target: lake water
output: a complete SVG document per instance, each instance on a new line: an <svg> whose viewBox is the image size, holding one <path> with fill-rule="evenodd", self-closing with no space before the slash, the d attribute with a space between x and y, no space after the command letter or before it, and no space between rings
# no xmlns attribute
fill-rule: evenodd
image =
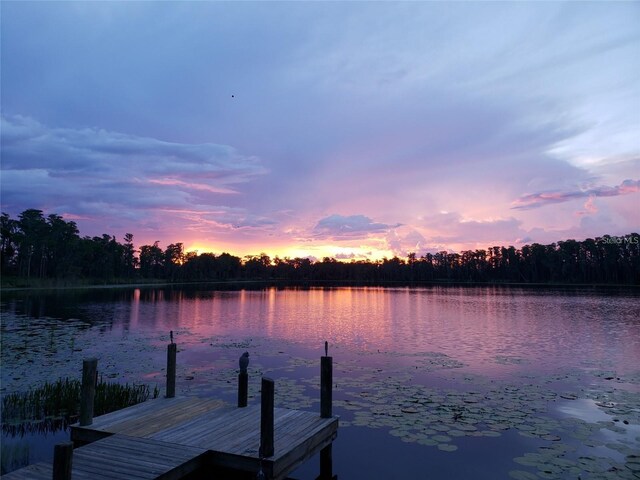
<svg viewBox="0 0 640 480"><path fill-rule="evenodd" d="M235 403L238 357L245 351L251 352L249 402L259 402L259 379L266 374L276 381L276 406L319 411L319 360L327 340L334 363L334 413L341 417L338 437L333 446L334 472L342 479L480 479L595 478L638 479L640 473L640 289L571 289L475 287L255 289L218 290L193 288L101 289L49 293L2 292L1 393L5 394L64 376L80 377L82 358L98 357L101 375L119 382L143 382L163 388L166 347L171 329L179 346L177 393L217 397ZM52 445L68 436L65 431L43 437L23 439L3 436L3 446L28 442L31 462L51 458ZM299 479L314 479L318 473L318 461L310 461L292 475Z"/></svg>

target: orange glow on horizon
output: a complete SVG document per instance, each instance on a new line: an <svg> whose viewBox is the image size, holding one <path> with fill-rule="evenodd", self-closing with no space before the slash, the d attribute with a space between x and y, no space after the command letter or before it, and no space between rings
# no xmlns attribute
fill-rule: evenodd
<svg viewBox="0 0 640 480"><path fill-rule="evenodd" d="M269 247L264 245L254 248L250 246L241 248L220 244L213 245L197 242L184 242L184 253L197 251L197 254L210 253L217 255L227 253L242 258L264 253L272 259L276 257L282 258L314 258L320 261L326 257L348 262L352 260L369 260L373 261L395 257L393 251L359 247L343 247L329 244L325 245L317 245L301 246L297 245L285 246L275 246Z"/></svg>
<svg viewBox="0 0 640 480"><path fill-rule="evenodd" d="M282 243L275 242L271 243L244 242L232 243L227 240L214 243L198 239L183 241L183 253L195 252L199 254L210 253L218 256L225 253L241 258L265 254L273 260L277 257L281 259L308 258L317 261L322 261L325 257L348 263L354 261L369 261L373 262L397 257L405 261L410 253L415 253L418 258L423 257L427 252L434 254L439 252L456 253L460 254L465 251L486 250L494 246L499 246L520 248L526 243L498 239L467 242L463 243L456 241L452 242L440 241L416 246L416 250L398 251L391 250L383 239L377 238L369 238L358 241L329 243L322 241ZM160 247L165 248L166 244Z"/></svg>

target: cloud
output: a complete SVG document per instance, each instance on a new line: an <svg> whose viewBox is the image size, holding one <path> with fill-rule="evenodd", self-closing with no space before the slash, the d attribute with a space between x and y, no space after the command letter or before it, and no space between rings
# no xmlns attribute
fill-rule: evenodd
<svg viewBox="0 0 640 480"><path fill-rule="evenodd" d="M457 250L484 248L494 245L515 245L530 234L524 229L521 220L512 217L506 218L473 219L465 218L458 212L442 212L426 216L423 220L423 229L427 240L424 245L425 250L434 251L453 248Z"/></svg>
<svg viewBox="0 0 640 480"><path fill-rule="evenodd" d="M55 212L65 212L72 218L98 218L111 217L114 223L127 219L141 222L136 227L168 225L177 220L171 216L179 216L188 226L195 220L214 220L219 225L231 228L241 228L270 225L270 221L262 216L248 213L243 208L226 205L230 197L237 197L243 185L268 173L257 158L240 154L234 147L210 143L196 144L178 143L92 128L51 128L32 118L21 116L2 116L2 205L4 210L14 214L26 208L40 208Z"/></svg>
<svg viewBox="0 0 640 480"><path fill-rule="evenodd" d="M2 139L3 169L12 170L45 169L58 176L99 175L103 178L146 178L150 180L179 180L196 174L200 180L204 180L213 188L246 181L257 175L267 173L256 157L240 155L233 147L209 143L197 144L176 143L93 128L74 129L70 128L50 128L29 117L2 115Z"/></svg>
<svg viewBox="0 0 640 480"><path fill-rule="evenodd" d="M587 215L593 215L597 213L598 213L598 209L596 205L595 204L595 197L591 196L590 196L583 206L584 210L576 212L578 213L576 214L580 216Z"/></svg>
<svg viewBox="0 0 640 480"><path fill-rule="evenodd" d="M335 240L360 238L364 238L372 234L379 234L388 232L389 230L400 226L400 224L390 225L376 222L364 215L356 215L346 216L335 214L319 220L313 230L315 238L332 238Z"/></svg>
<svg viewBox="0 0 640 480"><path fill-rule="evenodd" d="M177 213L190 222L184 227L192 231L199 231L203 233L211 232L212 228L219 229L233 230L246 229L262 229L272 227L278 223L269 218L249 213L243 208L234 208L221 206L211 210L187 210L175 211L172 213Z"/></svg>
<svg viewBox="0 0 640 480"><path fill-rule="evenodd" d="M550 204L554 204L561 203L580 198L607 197L611 197L633 193L640 191L640 180L635 180L627 179L620 184L614 187L606 186L598 186L582 190L564 191L557 191L543 192L525 195L519 198L512 203L511 209L525 210L537 208Z"/></svg>
<svg viewBox="0 0 640 480"><path fill-rule="evenodd" d="M415 229L408 227L401 227L390 231L389 231L386 237L387 247L395 256L403 257L412 252L420 256L427 252L427 241L423 235Z"/></svg>
<svg viewBox="0 0 640 480"><path fill-rule="evenodd" d="M355 259L356 257L357 256L353 253L338 253L334 255L334 258L338 260L346 260Z"/></svg>

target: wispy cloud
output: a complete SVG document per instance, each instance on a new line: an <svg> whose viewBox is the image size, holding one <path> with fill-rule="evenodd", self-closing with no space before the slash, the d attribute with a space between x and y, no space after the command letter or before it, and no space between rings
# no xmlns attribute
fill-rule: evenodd
<svg viewBox="0 0 640 480"><path fill-rule="evenodd" d="M596 205L595 204L595 197L591 196L590 196L583 206L584 210L578 211L577 214L578 216L591 215L598 213L598 209Z"/></svg>
<svg viewBox="0 0 640 480"><path fill-rule="evenodd" d="M394 228L400 226L400 224L391 225L382 223L375 222L370 218L364 215L356 215L346 216L335 214L319 220L313 230L314 237L338 240L345 239L364 238L372 234L378 234L385 233Z"/></svg>
<svg viewBox="0 0 640 480"><path fill-rule="evenodd" d="M634 180L628 179L616 186L598 186L579 190L565 191L557 191L541 192L522 196L513 202L511 207L512 209L525 210L537 208L547 205L561 203L581 198L602 197L612 197L634 193L640 191L640 180Z"/></svg>
<svg viewBox="0 0 640 480"><path fill-rule="evenodd" d="M195 211L199 221L208 219L233 229L268 224L268 220L247 212L243 209L224 205L230 195L237 196L241 185L268 173L257 158L240 154L233 147L215 144L184 144L90 128L75 129L49 127L29 117L17 116L2 116L2 198L3 208L20 211L28 206L48 209L54 212L67 212L70 218L93 219L115 216L120 219L139 219L141 226L171 225L175 219L167 216L180 217L188 225L193 223Z"/></svg>
<svg viewBox="0 0 640 480"><path fill-rule="evenodd" d="M171 178L165 178L163 179L152 179L148 180L149 183L161 185L166 185L171 186L182 187L187 190L193 189L194 190L201 190L212 193L229 194L234 194L239 192L234 190L226 188L222 188L200 183L190 182L183 181Z"/></svg>
<svg viewBox="0 0 640 480"><path fill-rule="evenodd" d="M168 177L175 179L187 178L192 179L194 175L202 182L213 188L246 181L267 171L257 158L239 154L233 147L211 143L197 144L176 143L94 128L83 128L79 129L48 127L29 117L3 115L1 119L2 131L3 170L21 170L44 169L58 176L98 175L102 177L162 179Z"/></svg>

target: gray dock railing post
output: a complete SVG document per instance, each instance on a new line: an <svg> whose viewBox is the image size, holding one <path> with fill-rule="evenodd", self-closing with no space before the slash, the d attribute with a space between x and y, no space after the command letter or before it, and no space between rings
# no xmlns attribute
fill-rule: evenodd
<svg viewBox="0 0 640 480"><path fill-rule="evenodd" d="M237 405L239 408L246 407L248 403L248 373L241 371L238 376L238 403Z"/></svg>
<svg viewBox="0 0 640 480"><path fill-rule="evenodd" d="M69 442L65 442L54 445L54 453L52 477L53 480L71 480L73 449L73 443Z"/></svg>
<svg viewBox="0 0 640 480"><path fill-rule="evenodd" d="M166 398L175 398L176 372L176 360L177 344L173 343L168 344L167 355L167 367L166 390Z"/></svg>
<svg viewBox="0 0 640 480"><path fill-rule="evenodd" d="M95 394L97 379L97 364L98 360L95 358L92 358L83 360L83 369L81 389L80 415L79 422L80 426L88 426L93 423L94 405Z"/></svg>
<svg viewBox="0 0 640 480"><path fill-rule="evenodd" d="M274 455L274 381L269 378L263 377L261 391L261 411L260 446L260 454L261 458L266 458Z"/></svg>
<svg viewBox="0 0 640 480"><path fill-rule="evenodd" d="M328 356L328 342L325 341L325 356L321 356L321 404L320 409L321 418L332 418L332 385L333 381L332 372L332 357ZM318 478L322 480L329 480L334 478L332 466L332 445L331 443L320 451L320 475Z"/></svg>

